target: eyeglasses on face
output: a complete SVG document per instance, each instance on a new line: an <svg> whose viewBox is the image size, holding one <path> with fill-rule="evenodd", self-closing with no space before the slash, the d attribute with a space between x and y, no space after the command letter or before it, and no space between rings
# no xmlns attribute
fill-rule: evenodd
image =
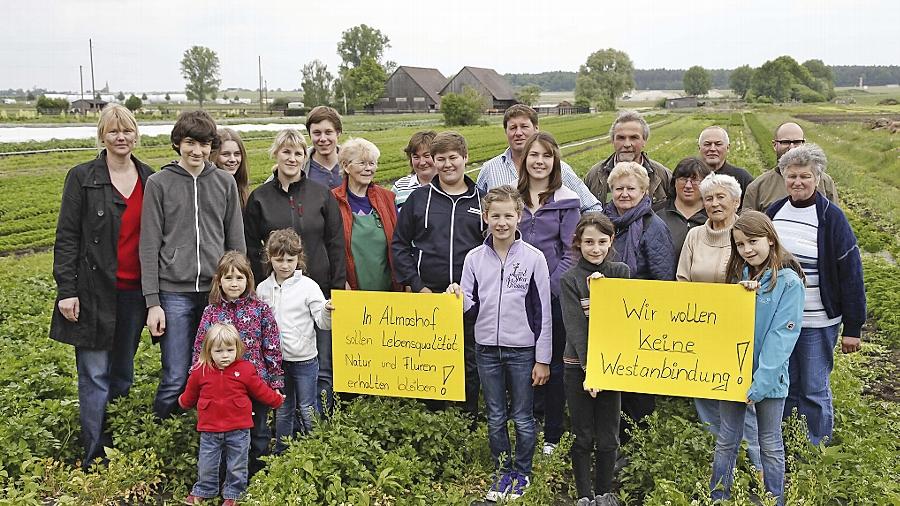
<svg viewBox="0 0 900 506"><path fill-rule="evenodd" d="M362 169L363 168L369 167L376 168L377 166L377 162L373 161L367 161L358 160L351 162L351 164L357 167Z"/></svg>
<svg viewBox="0 0 900 506"><path fill-rule="evenodd" d="M775 142L782 146L791 146L789 145L798 146L802 145L806 142L805 139L782 139L778 140L775 140Z"/></svg>
<svg viewBox="0 0 900 506"><path fill-rule="evenodd" d="M690 181L694 186L699 185L703 178L697 177L688 177L682 176L675 179L677 184L686 185Z"/></svg>

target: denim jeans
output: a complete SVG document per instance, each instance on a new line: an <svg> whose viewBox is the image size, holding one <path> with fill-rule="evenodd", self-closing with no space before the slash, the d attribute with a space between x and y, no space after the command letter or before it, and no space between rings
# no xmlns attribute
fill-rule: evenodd
<svg viewBox="0 0 900 506"><path fill-rule="evenodd" d="M781 427L785 398L767 398L755 404L765 490L776 497L778 506L783 505L785 465L785 453ZM744 402L719 401L719 409L721 424L716 443L710 486L713 500L726 499L730 497L734 469L744 427L747 406Z"/></svg>
<svg viewBox="0 0 900 506"><path fill-rule="evenodd" d="M223 499L238 499L248 486L248 462L247 458L250 438L248 429L225 432L201 432L198 462L198 480L191 490L191 494L203 498L213 498L219 495L219 470L220 462L224 462L226 467L224 484L221 495Z"/></svg>
<svg viewBox="0 0 900 506"><path fill-rule="evenodd" d="M208 302L208 292L189 292L185 293L167 292L160 292L159 296L162 309L165 313L166 330L159 339L162 367L160 380L153 406L154 412L158 418L164 419L169 417L179 409L177 398L183 392L190 370L193 347L202 313Z"/></svg>
<svg viewBox="0 0 900 506"><path fill-rule="evenodd" d="M830 379L834 364L834 352L840 324L822 328L802 328L797 342L790 358L789 365L790 386L784 409L784 418L790 416L793 409L797 409L799 415L805 416L808 429L808 439L812 444L817 445L832 436L834 417Z"/></svg>
<svg viewBox="0 0 900 506"><path fill-rule="evenodd" d="M272 408L254 399L251 399L252 411L252 418L254 425L250 430L249 435L250 439L248 456L249 460L248 468L250 478L254 475L266 465L260 458L269 454L269 447L272 437L268 415Z"/></svg>
<svg viewBox="0 0 900 506"><path fill-rule="evenodd" d="M522 348L498 346L487 346L476 344L477 365L486 407L490 450L498 468L502 472L516 471L526 476L530 476L536 439L536 432L533 414L533 403L532 372L535 362L535 347ZM507 426L507 422L511 417L514 422L516 433L515 461L511 458L511 448Z"/></svg>
<svg viewBox="0 0 900 506"><path fill-rule="evenodd" d="M592 497L613 491L614 468L619 444L619 429L621 400L620 393L616 391L600 391L594 399L583 387L585 372L579 367L565 367L565 388L571 416L572 430L575 437L571 450L572 466L578 497ZM594 484L592 488L591 467L593 463L594 469Z"/></svg>
<svg viewBox="0 0 900 506"><path fill-rule="evenodd" d="M316 414L316 400L318 369L318 361L316 357L309 360L296 362L284 360L282 364L285 374L284 402L276 411L275 434L276 434L275 453L282 453L286 448L286 439L292 437L298 433L309 434L312 430Z"/></svg>
<svg viewBox="0 0 900 506"><path fill-rule="evenodd" d="M747 441L748 447L748 457L753 465L758 470L762 468L758 438L758 434L755 405L750 405L746 411L743 441ZM713 435L718 435L720 426L719 405L720 400L695 398L694 402L697 413L700 420Z"/></svg>
<svg viewBox="0 0 900 506"><path fill-rule="evenodd" d="M566 336L559 299L551 296L552 332L552 356L550 366L550 378L546 384L534 387L535 403L534 409L537 420L543 418L545 442L558 444L562 435L565 407L567 397L563 377L564 373L563 356L566 344Z"/></svg>
<svg viewBox="0 0 900 506"><path fill-rule="evenodd" d="M318 369L316 399L316 406L317 410L320 414L327 415L331 411L333 404L333 372L332 349L332 330L323 330L316 327L316 341L318 356ZM326 404L322 405L324 397Z"/></svg>
<svg viewBox="0 0 900 506"><path fill-rule="evenodd" d="M86 470L95 459L104 457L104 447L112 447L112 439L106 428L106 409L108 404L117 398L128 394L134 378L134 357L140 341L141 333L146 321L147 312L143 296L140 290L118 290L116 294L116 325L112 349L106 350L99 350L76 347L75 354L78 379L79 411L82 438L85 454L82 465Z"/></svg>

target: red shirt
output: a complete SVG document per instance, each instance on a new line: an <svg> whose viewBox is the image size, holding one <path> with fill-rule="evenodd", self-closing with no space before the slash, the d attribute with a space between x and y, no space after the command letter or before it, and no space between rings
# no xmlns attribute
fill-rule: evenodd
<svg viewBox="0 0 900 506"><path fill-rule="evenodd" d="M125 202L126 208L122 215L119 232L117 254L116 289L121 290L139 290L141 286L141 273L138 249L139 245L143 186L139 176L131 194L127 199L119 193Z"/></svg>
<svg viewBox="0 0 900 506"><path fill-rule="evenodd" d="M242 429L249 429L253 427L251 397L273 408L279 407L284 399L276 392L268 387L259 377L254 366L248 361L238 359L223 370L217 367L201 366L191 372L184 393L178 398L180 407L188 409L197 404L198 410L197 430L201 432L226 432Z"/></svg>

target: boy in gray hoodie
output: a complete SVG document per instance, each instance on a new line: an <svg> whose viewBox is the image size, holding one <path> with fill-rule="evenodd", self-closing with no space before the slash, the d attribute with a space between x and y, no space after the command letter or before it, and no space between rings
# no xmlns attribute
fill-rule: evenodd
<svg viewBox="0 0 900 506"><path fill-rule="evenodd" d="M142 289L148 310L147 325L155 342L159 342L161 350L162 374L153 407L155 415L163 420L172 415L178 407L177 397L184 389L191 364L192 348L201 315L207 303L211 281L219 259L228 250L246 252L239 192L233 177L208 161L210 149L218 147L219 141L214 120L205 111L191 111L180 114L171 134L172 147L181 156L178 160L166 165L147 180L142 208L140 246L141 274Z"/></svg>

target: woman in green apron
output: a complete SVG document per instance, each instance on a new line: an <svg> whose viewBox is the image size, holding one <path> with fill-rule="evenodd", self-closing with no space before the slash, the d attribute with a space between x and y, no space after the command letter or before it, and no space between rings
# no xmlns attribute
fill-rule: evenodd
<svg viewBox="0 0 900 506"><path fill-rule="evenodd" d="M392 192L373 183L380 151L372 142L361 138L351 138L343 144L339 153L339 162L344 175L343 183L332 191L337 201L343 221L347 275L346 288L353 290L380 291L398 291L402 288L392 277L393 268L390 253L390 245L396 223L397 213Z"/></svg>

